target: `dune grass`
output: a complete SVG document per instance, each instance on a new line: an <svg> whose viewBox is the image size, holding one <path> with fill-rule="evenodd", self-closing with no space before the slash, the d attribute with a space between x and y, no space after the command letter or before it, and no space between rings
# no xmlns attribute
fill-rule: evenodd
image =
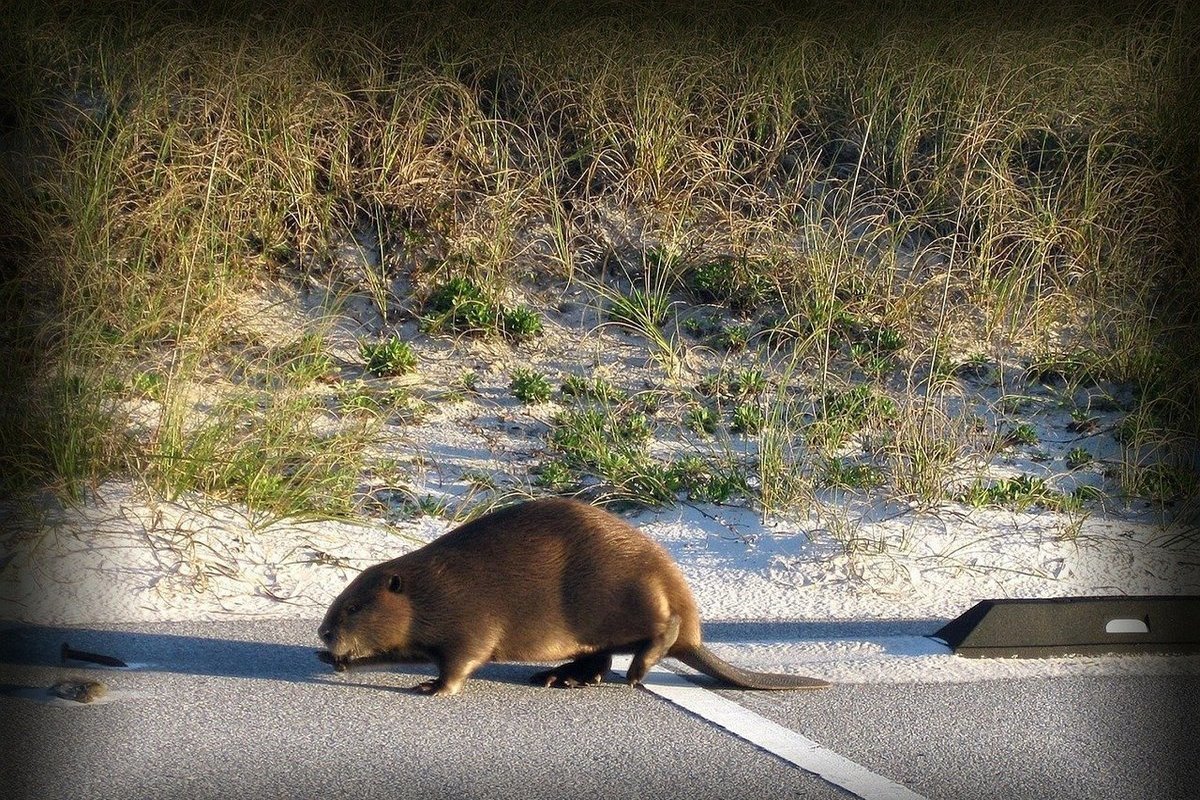
<svg viewBox="0 0 1200 800"><path fill-rule="evenodd" d="M833 2L802 14L768 5L728 4L699 17L674 4L517 4L497 12L452 2L381 16L369 7L328 9L229 2L219 14L49 3L11 11L4 22L4 218L10 219L0 300L9 325L0 344L10 377L0 395L0 480L10 492L48 486L70 496L114 473L144 476L162 492L206 490L285 510L329 510L351 495L369 431L318 434L304 373L277 398L222 384L238 369L229 340L239 296L267 280L303 281L339 268L330 255L338 232L369 227L386 257L366 290L386 316L390 278L402 274L427 293L456 275L497 297L529 276L590 284L616 308L612 321L643 330L676 379L689 363L668 301L717 303L747 318L740 342L771 342L765 412L738 422L760 440L759 496L766 507L792 502L851 433L898 424L880 450L885 492L927 503L946 496L946 474L967 440L934 404L949 370L976 352L1001 360L1087 362L1069 380L1104 379L1136 385L1140 420L1119 476L1130 491L1175 485L1160 475L1186 474L1200 423L1200 270L1194 240L1197 180L1194 15L1184 3L1109 10L1088 4L1000 16L941 15L938 3L912 3L870 12ZM131 435L124 403L147 360L162 366L161 401L149 435ZM196 384L218 394L210 424L190 423ZM802 377L807 400L777 388ZM619 263L626 286L604 282Z"/></svg>

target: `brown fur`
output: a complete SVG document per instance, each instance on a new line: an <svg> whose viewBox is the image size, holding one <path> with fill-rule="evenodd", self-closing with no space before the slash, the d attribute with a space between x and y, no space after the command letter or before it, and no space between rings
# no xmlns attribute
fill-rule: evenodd
<svg viewBox="0 0 1200 800"><path fill-rule="evenodd" d="M816 688L828 685L817 679L752 672L729 665L703 647L696 604L680 570L662 547L616 516L577 500L547 498L509 506L466 524L413 552L362 571L332 603L318 631L329 650L320 656L339 669L364 660L433 660L439 676L414 688L431 694L455 694L478 667L489 661L571 661L565 665L536 674L532 681L547 686L579 686L599 682L609 669L614 652L634 653L626 682L638 685L652 665L667 655L728 683L747 688L777 689Z"/></svg>

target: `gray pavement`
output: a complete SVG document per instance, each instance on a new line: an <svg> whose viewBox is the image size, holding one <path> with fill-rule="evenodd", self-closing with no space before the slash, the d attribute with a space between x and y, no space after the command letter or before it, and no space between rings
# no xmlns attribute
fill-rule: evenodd
<svg viewBox="0 0 1200 800"><path fill-rule="evenodd" d="M125 626L106 628L24 628L0 625L0 731L8 751L0 766L4 797L85 798L463 797L506 798L844 798L850 795L649 694L616 684L578 691L538 689L524 683L533 667L489 664L454 698L428 698L403 691L433 673L427 665L403 665L337 674L315 659L315 623L276 621ZM1195 739L1200 709L1200 678L1093 678L922 685L850 685L806 693L721 692L733 700L931 798L1185 798L1200 784ZM45 702L45 686L70 676L99 678L111 688L110 701L87 706ZM145 666L125 672L58 662L62 641ZM732 638L733 628L717 628L713 634Z"/></svg>

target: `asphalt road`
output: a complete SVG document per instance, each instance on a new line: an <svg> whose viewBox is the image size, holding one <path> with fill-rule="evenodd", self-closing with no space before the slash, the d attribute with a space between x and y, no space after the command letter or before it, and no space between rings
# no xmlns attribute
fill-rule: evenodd
<svg viewBox="0 0 1200 800"><path fill-rule="evenodd" d="M405 665L336 674L315 658L314 622L233 622L114 627L102 629L0 627L0 738L8 752L0 762L0 795L13 798L273 798L278 797L419 798L844 798L853 796L653 694L616 683L574 692L528 687L529 665L488 665L454 698L428 698L404 690L432 674L429 665ZM1200 715L1200 677L1085 677L964 683L841 685L825 691L794 693L718 692L731 700L929 798L1080 798L1113 800L1193 797L1200 780L1197 738ZM69 676L99 679L111 689L104 701L89 705L47 700L46 687ZM60 667L59 648L65 640L71 647L119 656L136 668L113 670L76 663Z"/></svg>

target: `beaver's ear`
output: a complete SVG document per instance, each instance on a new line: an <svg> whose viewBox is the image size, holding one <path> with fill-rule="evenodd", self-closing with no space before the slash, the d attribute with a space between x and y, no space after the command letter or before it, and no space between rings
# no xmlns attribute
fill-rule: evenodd
<svg viewBox="0 0 1200 800"><path fill-rule="evenodd" d="M396 593L402 592L403 588L403 583L402 578L398 575L394 574L390 576L388 587L389 591Z"/></svg>

